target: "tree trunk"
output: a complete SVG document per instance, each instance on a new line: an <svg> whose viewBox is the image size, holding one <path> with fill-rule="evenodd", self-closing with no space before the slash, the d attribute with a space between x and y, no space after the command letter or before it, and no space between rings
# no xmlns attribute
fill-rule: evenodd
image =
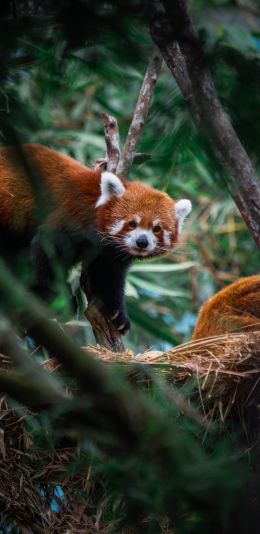
<svg viewBox="0 0 260 534"><path fill-rule="evenodd" d="M210 72L197 35L194 29L184 1L180 0L148 0L146 4L146 15L149 22L151 35L155 43L160 50L165 61L175 78L190 109L193 118L199 130L209 144L217 161L224 169L224 178L227 186L239 210L254 238L260 248L260 182L257 178L255 170L245 150L239 140L218 98Z"/></svg>

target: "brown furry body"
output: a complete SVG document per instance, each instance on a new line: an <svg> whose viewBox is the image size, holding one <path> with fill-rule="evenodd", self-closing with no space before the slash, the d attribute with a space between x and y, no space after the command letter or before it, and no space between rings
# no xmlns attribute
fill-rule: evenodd
<svg viewBox="0 0 260 534"><path fill-rule="evenodd" d="M29 179L34 174L37 181L38 188L41 187L46 194L44 201L50 216L42 222L50 226L61 227L64 216L69 217L74 224L84 226L89 223L90 211L94 211L94 205L100 193L100 177L101 173L87 168L77 161L66 155L41 145L22 145L23 156L29 165ZM34 218L35 214L35 196L32 188L32 184L28 178L27 170L19 159L14 149L9 147L0 149L0 189L1 193L0 214L0 223L15 233L22 234L28 230L33 230L37 223Z"/></svg>
<svg viewBox="0 0 260 534"><path fill-rule="evenodd" d="M242 278L223 289L211 298L202 306L194 332L193 339L197 339L234 332L241 332L251 330L260 330L260 274Z"/></svg>
<svg viewBox="0 0 260 534"><path fill-rule="evenodd" d="M95 205L100 195L100 188L101 170L97 171L86 167L72 158L66 155L41 145L22 145L23 153L45 194L46 207L50 206L48 215L42 222L48 226L62 229L63 225L69 220L75 227L84 228L94 225L97 230L107 234L117 219L125 219L126 223L120 232L122 236L127 230L127 221L132 219L135 213L142 213L142 228L148 228L152 219L160 218L163 222L166 229L171 231L169 250L177 242L178 226L174 211L175 201L166 194L139 182L129 182L121 177L126 191L120 203L115 195L106 203L95 210ZM1 194L0 213L0 223L15 233L22 234L28 230L34 229L38 222L34 221L35 200L31 184L26 171L13 148L0 148L0 190ZM157 234L164 252L163 236L162 231Z"/></svg>

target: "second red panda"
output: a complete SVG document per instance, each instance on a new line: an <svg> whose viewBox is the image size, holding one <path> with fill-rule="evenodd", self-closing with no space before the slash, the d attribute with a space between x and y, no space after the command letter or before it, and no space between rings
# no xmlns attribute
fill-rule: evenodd
<svg viewBox="0 0 260 534"><path fill-rule="evenodd" d="M226 287L214 295L202 306L194 332L193 337L194 340L211 336L216 336L234 332L244 332L256 330L260 330L260 274L239 279Z"/></svg>
<svg viewBox="0 0 260 534"><path fill-rule="evenodd" d="M29 179L24 165L13 148L0 148L0 186L1 192L0 215L0 228L9 235L31 241L30 245L35 274L34 289L43 298L48 298L53 284L55 257L67 271L77 262L84 260L87 265L87 275L92 294L100 300L105 311L123 334L129 329L129 321L124 304L124 287L126 271L134 258L143 258L152 257L167 253L175 246L185 218L191 210L191 202L186 199L175 201L166 194L139 182L130 182L109 172L89 169L68 156L40 145L23 145L22 156L44 186L41 191L44 196L44 215L39 219L32 183ZM46 248L46 231L51 242Z"/></svg>

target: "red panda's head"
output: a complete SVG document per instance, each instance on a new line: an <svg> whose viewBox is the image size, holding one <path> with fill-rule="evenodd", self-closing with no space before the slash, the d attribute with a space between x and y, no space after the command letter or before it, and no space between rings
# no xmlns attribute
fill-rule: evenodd
<svg viewBox="0 0 260 534"><path fill-rule="evenodd" d="M96 218L97 230L108 240L115 243L121 251L137 257L150 257L167 253L175 246L185 218L191 211L191 202L185 198L176 202L165 193L138 182L126 182L109 172L102 172L100 186L101 193L96 203Z"/></svg>

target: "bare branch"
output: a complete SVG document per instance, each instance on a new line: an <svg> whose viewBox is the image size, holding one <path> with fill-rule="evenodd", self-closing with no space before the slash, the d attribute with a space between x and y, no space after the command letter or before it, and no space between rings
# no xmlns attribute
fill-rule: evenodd
<svg viewBox="0 0 260 534"><path fill-rule="evenodd" d="M162 58L160 53L156 47L151 56L139 95L136 107L128 133L126 141L116 170L117 174L127 176L132 165L136 152L136 148L139 142L150 107L154 88L158 78L162 63Z"/></svg>
<svg viewBox="0 0 260 534"><path fill-rule="evenodd" d="M152 38L160 50L165 61L175 78L189 107L194 120L198 128L209 144L216 159L224 169L224 177L227 186L258 246L260 247L260 183L257 178L255 170L244 148L240 142L218 98L211 75L204 56L198 37L194 29L184 0L177 0L173 2L169 0L152 0L146 2L147 8L147 17L149 21Z"/></svg>
<svg viewBox="0 0 260 534"><path fill-rule="evenodd" d="M117 168L118 162L120 158L120 138L117 120L106 112L102 112L102 116L104 124L105 134L105 138L107 150L107 170L115 173Z"/></svg>
<svg viewBox="0 0 260 534"><path fill-rule="evenodd" d="M91 325L97 343L116 352L122 352L124 347L120 333L110 320L100 309L99 303L94 299L89 285L85 266L83 261L80 281L80 285L88 300L88 306L85 314ZM120 138L117 120L104 111L102 114L104 124L106 148L107 148L107 157L97 160L94 168L97 169L107 170L115 174L120 157Z"/></svg>
<svg viewBox="0 0 260 534"><path fill-rule="evenodd" d="M124 346L121 335L118 330L115 326L103 312L101 312L99 303L94 299L89 285L85 267L83 261L80 283L82 289L86 295L88 300L88 306L85 314L90 323L92 327L95 338L97 342L100 346L108 348L115 352L124 352Z"/></svg>
<svg viewBox="0 0 260 534"><path fill-rule="evenodd" d="M156 48L151 56L141 89L122 155L120 155L120 138L118 126L116 119L105 112L102 115L104 123L107 152L107 157L96 161L95 169L102 168L120 175L127 175L133 163L134 159L143 161L149 159L149 155L136 153L136 148L141 136L146 118L150 107L153 91L158 78L162 63L161 55ZM97 343L116 352L122 352L124 347L120 333L110 320L101 312L97 302L92 297L83 262L80 285L88 299L88 306L86 315L92 327Z"/></svg>
<svg viewBox="0 0 260 534"><path fill-rule="evenodd" d="M104 313L101 313L99 308L93 300L88 307L86 312L86 316L92 326L93 331L97 342L100 346L104 347L119 353L124 351L124 345L122 340L121 335L118 330L113 324L107 317Z"/></svg>
<svg viewBox="0 0 260 534"><path fill-rule="evenodd" d="M89 285L84 262L83 261L80 281L80 285L88 300L88 306L85 314L91 325L97 343L102 346L110 349L116 352L122 352L124 347L120 333L109 319L100 309L99 303L94 299ZM115 174L120 157L120 138L117 120L104 111L102 114L104 124L105 138L107 153L106 157L97 160L94 168L97 169L107 170Z"/></svg>

